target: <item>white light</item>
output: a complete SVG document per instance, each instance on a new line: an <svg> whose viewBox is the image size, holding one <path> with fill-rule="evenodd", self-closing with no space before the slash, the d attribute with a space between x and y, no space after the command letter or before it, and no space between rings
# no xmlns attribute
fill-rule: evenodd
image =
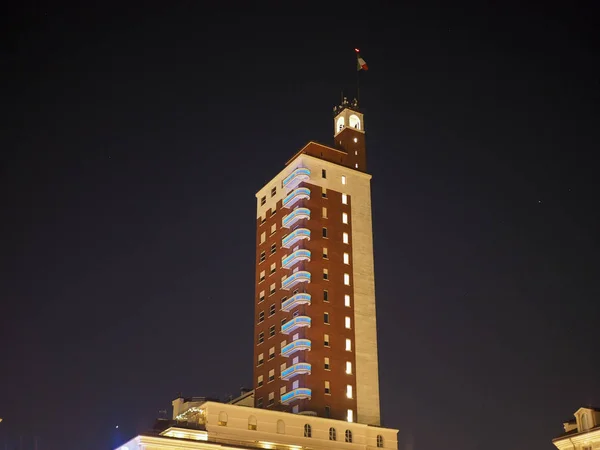
<svg viewBox="0 0 600 450"><path fill-rule="evenodd" d="M343 204L347 204L347 194L342 194L342 202Z"/></svg>
<svg viewBox="0 0 600 450"><path fill-rule="evenodd" d="M347 415L347 421L349 422L353 422L353 410L349 409L348 408Z"/></svg>
<svg viewBox="0 0 600 450"><path fill-rule="evenodd" d="M346 339L346 343L345 347L346 351L350 351L352 350L352 346L351 341L350 339Z"/></svg>
<svg viewBox="0 0 600 450"><path fill-rule="evenodd" d="M343 213L342 216L342 221L344 224L348 224L348 215L347 213Z"/></svg>
<svg viewBox="0 0 600 450"><path fill-rule="evenodd" d="M345 297L345 305L346 307L350 307L351 306L350 303L350 295L346 294Z"/></svg>
<svg viewBox="0 0 600 450"><path fill-rule="evenodd" d="M357 138L356 137L353 139L356 144L357 142Z"/></svg>
<svg viewBox="0 0 600 450"><path fill-rule="evenodd" d="M341 179L342 184L345 185L346 183L346 176L342 176Z"/></svg>
<svg viewBox="0 0 600 450"><path fill-rule="evenodd" d="M352 374L352 363L349 361L347 361L346 364L346 374Z"/></svg>
<svg viewBox="0 0 600 450"><path fill-rule="evenodd" d="M353 394L352 390L352 386L351 385L347 385L347 389L346 394L347 398L349 398L351 399Z"/></svg>
<svg viewBox="0 0 600 450"><path fill-rule="evenodd" d="M345 317L345 327L346 329L350 329L351 327L351 321L350 317Z"/></svg>

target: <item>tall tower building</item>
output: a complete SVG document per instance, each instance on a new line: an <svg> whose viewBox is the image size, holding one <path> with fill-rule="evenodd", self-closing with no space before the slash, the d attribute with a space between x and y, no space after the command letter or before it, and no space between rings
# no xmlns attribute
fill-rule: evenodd
<svg viewBox="0 0 600 450"><path fill-rule="evenodd" d="M310 415L380 426L379 390L370 181L371 177L367 172L364 117L355 100L352 104L345 100L335 109L333 121L334 145L328 146L310 141L287 162L285 168L257 192L256 275L254 356L255 407Z"/></svg>

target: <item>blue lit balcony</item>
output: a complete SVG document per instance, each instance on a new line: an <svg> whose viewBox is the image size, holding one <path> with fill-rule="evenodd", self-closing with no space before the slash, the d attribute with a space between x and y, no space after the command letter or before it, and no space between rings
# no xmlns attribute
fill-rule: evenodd
<svg viewBox="0 0 600 450"><path fill-rule="evenodd" d="M297 168L288 176L283 180L283 189L292 189L302 182L307 181L310 177L310 170L306 168Z"/></svg>
<svg viewBox="0 0 600 450"><path fill-rule="evenodd" d="M311 389L307 388L298 388L286 393L281 396L281 404L288 404L293 401L303 399L311 399Z"/></svg>
<svg viewBox="0 0 600 450"><path fill-rule="evenodd" d="M295 251L286 257L282 258L282 267L288 269L292 267L295 264L301 261L310 261L311 254L310 250L300 249Z"/></svg>
<svg viewBox="0 0 600 450"><path fill-rule="evenodd" d="M305 187L301 187L295 189L283 199L282 204L282 208L291 208L297 201L311 198L310 197L310 189Z"/></svg>
<svg viewBox="0 0 600 450"><path fill-rule="evenodd" d="M285 290L289 290L298 284L303 282L310 283L311 279L311 274L307 271L298 271L293 273L282 281L282 285L281 288Z"/></svg>
<svg viewBox="0 0 600 450"><path fill-rule="evenodd" d="M281 306L281 310L288 312L292 309L297 306L311 303L311 295L306 293L298 293L283 302Z"/></svg>
<svg viewBox="0 0 600 450"><path fill-rule="evenodd" d="M311 364L307 363L297 363L286 369L281 372L281 380L288 380L296 375L309 374L311 373Z"/></svg>
<svg viewBox="0 0 600 450"><path fill-rule="evenodd" d="M288 334L300 328L305 327L311 327L311 318L307 316L297 316L292 319L281 326L281 330L283 334Z"/></svg>
<svg viewBox="0 0 600 450"><path fill-rule="evenodd" d="M282 222L282 226L286 228L290 228L299 220L306 219L310 219L310 210L307 208L296 208L289 214L283 217Z"/></svg>
<svg viewBox="0 0 600 450"><path fill-rule="evenodd" d="M293 354L298 351L304 351L311 350L311 341L307 339L298 339L288 344L281 349L281 356L287 357Z"/></svg>
<svg viewBox="0 0 600 450"><path fill-rule="evenodd" d="M282 241L282 246L286 248L290 248L299 241L305 239L310 240L310 230L305 228L298 228L291 233L284 237Z"/></svg>

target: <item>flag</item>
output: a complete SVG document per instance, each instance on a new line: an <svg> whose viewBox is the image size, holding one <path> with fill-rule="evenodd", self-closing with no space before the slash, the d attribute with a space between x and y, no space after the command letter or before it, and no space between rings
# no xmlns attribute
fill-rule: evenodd
<svg viewBox="0 0 600 450"><path fill-rule="evenodd" d="M364 59L360 56L359 51L358 49L355 49L357 56L357 71L364 70L368 70L368 67Z"/></svg>

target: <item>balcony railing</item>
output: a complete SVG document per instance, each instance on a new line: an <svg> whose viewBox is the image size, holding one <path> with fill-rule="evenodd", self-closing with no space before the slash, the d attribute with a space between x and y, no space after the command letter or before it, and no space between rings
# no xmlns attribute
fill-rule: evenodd
<svg viewBox="0 0 600 450"><path fill-rule="evenodd" d="M298 228L291 233L284 237L282 241L282 246L286 248L290 248L297 242L303 239L307 239L310 240L310 230L305 228Z"/></svg>
<svg viewBox="0 0 600 450"><path fill-rule="evenodd" d="M288 176L283 180L283 189L292 189L297 186L300 182L307 181L310 177L310 170L307 168L297 168Z"/></svg>
<svg viewBox="0 0 600 450"><path fill-rule="evenodd" d="M282 208L290 208L300 200L310 199L310 189L304 187L300 187L295 189L283 199L282 204Z"/></svg>
<svg viewBox="0 0 600 450"><path fill-rule="evenodd" d="M308 339L298 339L288 344L281 349L281 356L287 357L293 354L298 351L304 351L311 350L311 341Z"/></svg>
<svg viewBox="0 0 600 450"><path fill-rule="evenodd" d="M281 326L282 333L287 334L291 333L299 328L306 327L311 327L311 318L307 316L297 316L292 319Z"/></svg>
<svg viewBox="0 0 600 450"><path fill-rule="evenodd" d="M294 400L305 399L311 399L311 389L307 388L298 388L286 393L281 396L281 404L288 404Z"/></svg>
<svg viewBox="0 0 600 450"><path fill-rule="evenodd" d="M303 249L298 249L289 255L282 258L282 267L288 269L298 262L303 261L310 261L311 255L311 251Z"/></svg>
<svg viewBox="0 0 600 450"><path fill-rule="evenodd" d="M297 208L282 218L282 226L286 228L290 228L298 221L304 219L310 219L310 210L307 208Z"/></svg>
<svg viewBox="0 0 600 450"><path fill-rule="evenodd" d="M285 290L289 290L296 285L303 282L310 283L311 279L311 274L307 271L298 271L293 273L282 281L281 288Z"/></svg>
<svg viewBox="0 0 600 450"><path fill-rule="evenodd" d="M293 377L297 375L306 374L311 374L311 364L307 363L297 363L286 369L281 372L281 379L288 380Z"/></svg>
<svg viewBox="0 0 600 450"><path fill-rule="evenodd" d="M297 293L288 299L284 301L281 305L281 310L288 312L292 309L297 306L311 303L311 295L307 293Z"/></svg>

